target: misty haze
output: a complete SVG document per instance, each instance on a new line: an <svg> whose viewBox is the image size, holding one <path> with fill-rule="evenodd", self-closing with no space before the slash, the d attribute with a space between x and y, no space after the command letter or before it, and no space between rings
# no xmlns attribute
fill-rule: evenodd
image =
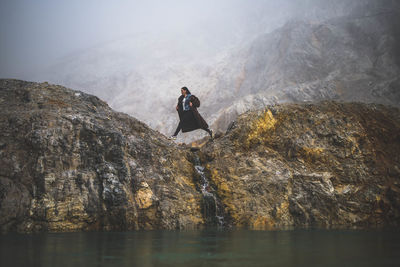
<svg viewBox="0 0 400 267"><path fill-rule="evenodd" d="M400 266L400 0L67 0L0 0L0 266L354 266Z"/></svg>
<svg viewBox="0 0 400 267"><path fill-rule="evenodd" d="M376 102L396 106L400 103L399 47L400 25L399 21L400 7L399 1L358 0L354 1L339 0L333 1L316 0L298 1L227 0L219 1L67 1L60 3L53 1L2 1L0 5L0 78L12 78L58 84L95 95L106 101L114 109L133 116L166 135L171 135L179 119L174 108L182 86L187 86L201 101L200 111L214 130L224 131L237 115L249 110L255 110L271 104L286 102L299 102L325 100ZM206 134L199 132L180 135L183 141L196 139Z"/></svg>

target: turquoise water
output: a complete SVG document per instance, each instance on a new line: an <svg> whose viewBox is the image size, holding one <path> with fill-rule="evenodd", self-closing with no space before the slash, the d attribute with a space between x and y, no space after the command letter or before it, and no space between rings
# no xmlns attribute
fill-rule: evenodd
<svg viewBox="0 0 400 267"><path fill-rule="evenodd" d="M0 235L0 266L127 266L400 266L400 230L380 231L305 230L271 231L229 230L199 230L197 231L151 231L117 232L63 233L17 234Z"/></svg>

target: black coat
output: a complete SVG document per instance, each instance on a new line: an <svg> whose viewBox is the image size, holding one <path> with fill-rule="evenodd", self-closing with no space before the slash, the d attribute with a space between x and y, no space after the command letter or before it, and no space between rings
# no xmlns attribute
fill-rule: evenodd
<svg viewBox="0 0 400 267"><path fill-rule="evenodd" d="M189 132L198 129L208 129L209 126L199 113L197 109L200 105L200 102L196 96L192 95L190 99L191 104L192 102L192 108L191 106L189 111L183 111L183 108L182 101L184 97L182 94L178 99L178 112L180 120L180 124L182 129L182 132Z"/></svg>

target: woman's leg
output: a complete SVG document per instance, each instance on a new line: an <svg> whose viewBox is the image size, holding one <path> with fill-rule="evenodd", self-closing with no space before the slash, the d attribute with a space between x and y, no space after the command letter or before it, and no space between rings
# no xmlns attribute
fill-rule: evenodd
<svg viewBox="0 0 400 267"><path fill-rule="evenodd" d="M181 126L181 122L179 122L179 123L174 134L172 135L176 137L181 129L182 127Z"/></svg>
<svg viewBox="0 0 400 267"><path fill-rule="evenodd" d="M211 130L208 128L203 129L205 128L202 129L205 130L212 138L212 130Z"/></svg>

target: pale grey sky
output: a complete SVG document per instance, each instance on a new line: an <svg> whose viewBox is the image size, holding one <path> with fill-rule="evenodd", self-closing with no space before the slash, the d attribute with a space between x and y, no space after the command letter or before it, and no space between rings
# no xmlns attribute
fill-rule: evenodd
<svg viewBox="0 0 400 267"><path fill-rule="evenodd" d="M186 0L136 0L130 1L124 0L1 0L0 5L0 78L11 77L17 78L34 69L42 66L77 50L85 49L100 43L120 38L127 35L139 32L174 31L184 30L195 21L206 20L211 17L223 16L224 12L234 12L241 1L233 0L221 0L217 1L207 0L196 1Z"/></svg>
<svg viewBox="0 0 400 267"><path fill-rule="evenodd" d="M214 27L221 31L244 33L248 30L261 31L265 25L265 19L293 14L306 4L318 5L322 2L331 2L326 0L178 0L11 0L0 0L0 78L10 78L29 79L30 74L42 68L50 66L58 59L77 51L84 50L102 43L119 39L125 36L137 33L176 33L190 30L195 33L197 31L212 32ZM258 23L260 17L260 24L256 26L254 22ZM214 35L218 35L218 31L214 31Z"/></svg>

